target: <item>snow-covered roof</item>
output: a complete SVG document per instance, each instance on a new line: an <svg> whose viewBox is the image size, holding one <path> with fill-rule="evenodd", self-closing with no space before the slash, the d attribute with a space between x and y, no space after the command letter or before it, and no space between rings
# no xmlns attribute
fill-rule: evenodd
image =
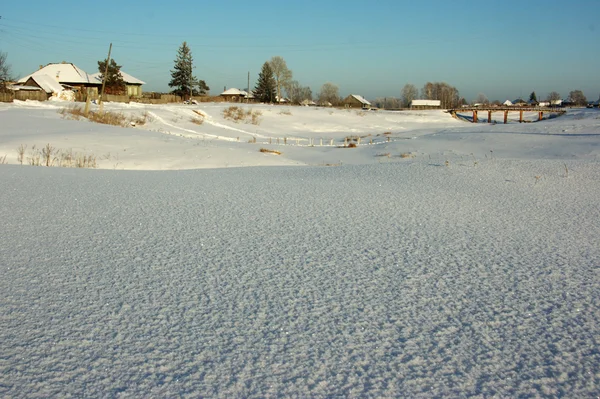
<svg viewBox="0 0 600 399"><path fill-rule="evenodd" d="M513 102L509 100L506 100L503 104L503 105L508 106L513 105Z"/></svg>
<svg viewBox="0 0 600 399"><path fill-rule="evenodd" d="M236 95L247 96L248 94L246 91L240 90L236 88L230 88L221 93L222 96L232 95Z"/></svg>
<svg viewBox="0 0 600 399"><path fill-rule="evenodd" d="M122 77L124 82L127 84L138 84L142 85L146 83L146 82L140 80L127 73L120 69L120 73ZM98 72L91 75L90 75L94 80L100 84L102 83L102 78L101 80L102 73Z"/></svg>
<svg viewBox="0 0 600 399"><path fill-rule="evenodd" d="M364 105L371 105L371 103L365 99L365 98L360 95L358 95L352 94L351 96L360 102Z"/></svg>
<svg viewBox="0 0 600 399"><path fill-rule="evenodd" d="M29 75L19 79L18 83L25 83L31 76L46 75L54 78L57 82L62 83L89 84L96 84L97 82L91 75L71 63L51 63Z"/></svg>
<svg viewBox="0 0 600 399"><path fill-rule="evenodd" d="M60 83L55 80L52 76L46 75L32 75L30 78L35 81L36 84L40 87L47 93L59 93L64 90Z"/></svg>

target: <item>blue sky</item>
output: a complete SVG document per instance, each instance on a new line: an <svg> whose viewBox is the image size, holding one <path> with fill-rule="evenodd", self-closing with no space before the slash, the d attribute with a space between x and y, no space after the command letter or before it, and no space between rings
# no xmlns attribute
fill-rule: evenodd
<svg viewBox="0 0 600 399"><path fill-rule="evenodd" d="M500 2L456 1L311 1L118 1L93 2L71 1L5 2L0 9L0 51L7 53L14 75L23 76L50 62L71 61L91 74L97 71L97 61L106 57L109 43L113 43L112 56L125 71L147 82L145 91L167 91L177 49L186 40L191 48L197 77L206 81L215 95L225 87L245 88L249 71L252 88L262 64L273 56L283 56L297 81L317 93L324 82L333 82L339 86L341 95L361 94L370 99L378 97L399 97L404 84L411 83L420 88L428 81L444 81L458 88L461 95L471 101L481 92L491 100L515 99L535 91L542 98L556 90L565 98L571 90L582 90L591 101L599 98L600 88L600 1L508 0Z"/></svg>

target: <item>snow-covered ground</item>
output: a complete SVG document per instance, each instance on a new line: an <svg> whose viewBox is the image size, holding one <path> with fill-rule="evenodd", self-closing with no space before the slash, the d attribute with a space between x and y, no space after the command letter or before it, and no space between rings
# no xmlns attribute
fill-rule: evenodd
<svg viewBox="0 0 600 399"><path fill-rule="evenodd" d="M107 109L149 117L145 125L127 129L61 119L55 103L0 104L0 158L6 154L6 165L0 165L0 293L0 397L529 397L597 397L600 393L600 244L600 167L600 111L571 109L564 117L534 123L468 124L439 111L383 112L256 105L248 107L263 112L259 125L231 122L221 117L226 104L152 106L107 104ZM46 145L96 156L101 170L18 166L16 149L20 146ZM352 135L363 137L357 148L338 148ZM206 115L203 125L193 124L194 110ZM282 155L259 153L260 147L279 150Z"/></svg>

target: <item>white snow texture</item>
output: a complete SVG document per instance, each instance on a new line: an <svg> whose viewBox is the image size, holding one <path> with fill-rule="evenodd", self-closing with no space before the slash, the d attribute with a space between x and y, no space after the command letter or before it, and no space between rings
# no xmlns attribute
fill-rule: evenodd
<svg viewBox="0 0 600 399"><path fill-rule="evenodd" d="M0 293L0 396L9 398L60 397L411 397L596 397L600 392L600 275L600 206L600 173L597 159L584 151L567 160L551 154L543 159L488 156L445 164L442 156L329 167L310 165L156 171L90 170L0 165ZM462 146L493 135L480 126L480 133ZM3 140L14 140L15 131L0 128ZM450 145L451 135L440 138L439 148ZM595 126L585 140L598 140ZM520 127L535 130L549 121ZM118 129L125 134L140 134L136 129ZM41 131L47 118L39 117ZM456 130L463 122L451 121Z"/></svg>

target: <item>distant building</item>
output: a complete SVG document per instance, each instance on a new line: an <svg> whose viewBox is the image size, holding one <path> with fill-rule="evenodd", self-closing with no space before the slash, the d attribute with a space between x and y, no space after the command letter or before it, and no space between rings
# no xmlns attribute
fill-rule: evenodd
<svg viewBox="0 0 600 399"><path fill-rule="evenodd" d="M502 105L507 106L512 106L513 104L513 102L509 100L507 100L503 103L502 104Z"/></svg>
<svg viewBox="0 0 600 399"><path fill-rule="evenodd" d="M146 83L121 70L120 73L126 86L126 92L127 96L132 97L142 97L142 85ZM100 85L102 84L101 73L96 73L91 75Z"/></svg>
<svg viewBox="0 0 600 399"><path fill-rule="evenodd" d="M49 78L41 78L40 81L49 82L52 80L59 83L63 88L74 89L82 91L86 88L92 97L97 97L99 88L101 84L95 78L73 64L64 62L62 63L51 63L41 67L39 70L18 80L18 83L25 85L31 77L35 77L34 82L30 81L30 85L35 83L39 85L38 77L42 76L46 76Z"/></svg>
<svg viewBox="0 0 600 399"><path fill-rule="evenodd" d="M226 101L235 102L240 102L240 101L248 96L248 94L246 91L235 88L230 88L221 93L220 96L224 97L228 100Z"/></svg>
<svg viewBox="0 0 600 399"><path fill-rule="evenodd" d="M419 99L415 100L412 100L410 106L412 108L421 108L440 107L441 105L441 101L439 100L426 100Z"/></svg>
<svg viewBox="0 0 600 399"><path fill-rule="evenodd" d="M348 95L342 102L346 107L355 108L359 108L368 109L371 107L371 103L368 101L363 97L359 95Z"/></svg>

